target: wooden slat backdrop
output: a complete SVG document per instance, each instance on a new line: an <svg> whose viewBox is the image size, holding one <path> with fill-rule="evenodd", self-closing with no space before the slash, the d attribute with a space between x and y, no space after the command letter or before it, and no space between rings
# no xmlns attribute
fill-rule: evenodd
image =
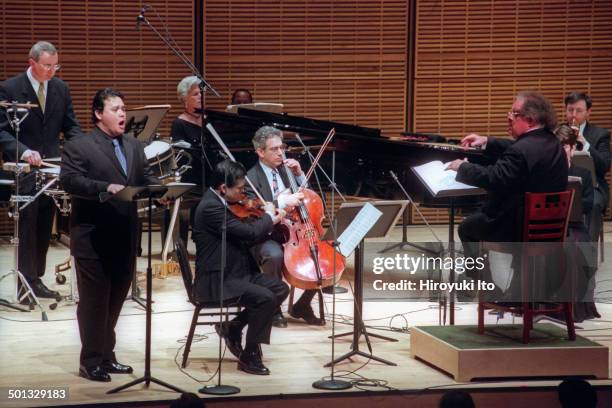
<svg viewBox="0 0 612 408"><path fill-rule="evenodd" d="M346 0L324 1L301 0L280 2L271 0L205 0L205 65L207 77L225 97L221 99L209 97L206 104L213 109L223 109L228 103L232 91L238 87L253 90L255 101L284 102L287 113L381 128L385 133L394 134L404 129L406 81L407 2L394 0Z"/></svg>
<svg viewBox="0 0 612 408"><path fill-rule="evenodd" d="M545 0L489 1L433 0L417 2L416 52L414 118L413 130L460 137L471 132L506 137L506 115L517 92L528 89L539 90L557 107L559 118L563 119L563 97L572 90L586 91L594 100L591 122L612 130L612 1L564 1ZM428 217L443 222L447 219L444 211L424 210ZM420 221L414 212L412 219L416 222Z"/></svg>

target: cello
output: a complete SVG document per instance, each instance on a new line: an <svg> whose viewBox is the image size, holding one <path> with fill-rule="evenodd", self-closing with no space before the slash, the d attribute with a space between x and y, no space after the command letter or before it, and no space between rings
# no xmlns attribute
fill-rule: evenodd
<svg viewBox="0 0 612 408"><path fill-rule="evenodd" d="M292 193L303 192L304 200L291 211L287 215L281 222L286 228L288 237L287 241L282 244L284 248L284 256L283 275L290 284L301 289L317 289L331 285L341 277L345 267L345 259L334 247L330 242L322 240L323 232L322 221L325 217L322 199L312 190L305 188L305 184L315 168L317 162L325 148L335 133L332 129L305 178L304 184L299 186L293 172L283 163L284 169L288 178L290 187ZM287 159L283 151L283 160Z"/></svg>

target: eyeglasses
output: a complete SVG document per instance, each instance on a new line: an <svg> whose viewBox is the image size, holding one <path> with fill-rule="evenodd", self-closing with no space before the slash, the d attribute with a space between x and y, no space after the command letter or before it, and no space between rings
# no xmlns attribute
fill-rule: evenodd
<svg viewBox="0 0 612 408"><path fill-rule="evenodd" d="M61 65L59 64L52 65L50 64L42 64L36 61L36 63L43 67L46 71L58 71L61 69Z"/></svg>
<svg viewBox="0 0 612 408"><path fill-rule="evenodd" d="M281 145L270 148L267 149L273 152L275 152L282 151L282 152L286 151L288 146L285 144L281 144Z"/></svg>
<svg viewBox="0 0 612 408"><path fill-rule="evenodd" d="M516 117L518 117L522 116L522 113L517 111L509 111L507 115L508 115L508 119L509 118L512 120L516 119Z"/></svg>
<svg viewBox="0 0 612 408"><path fill-rule="evenodd" d="M579 115L585 113L586 111L580 108L571 108L569 107L565 109L568 114L574 114Z"/></svg>

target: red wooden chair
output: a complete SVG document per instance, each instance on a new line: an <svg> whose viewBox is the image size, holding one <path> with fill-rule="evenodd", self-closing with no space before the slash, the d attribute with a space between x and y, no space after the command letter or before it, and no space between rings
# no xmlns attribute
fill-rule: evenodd
<svg viewBox="0 0 612 408"><path fill-rule="evenodd" d="M565 317L569 340L574 341L576 337L573 318L572 301L555 303L549 302L536 302L531 299L531 289L530 285L531 277L529 272L530 260L535 257L557 255L561 260L564 268L564 256L560 246L534 243L549 242L564 242L566 235L574 193L573 189L562 192L554 193L525 193L525 205L523 223L522 243L511 244L505 243L485 242L481 243L482 253L489 251L503 252L516 254L516 249L520 248L521 297L521 302L511 303L499 303L486 301L479 297L478 312L478 334L484 334L484 318L485 310L492 309L523 316L523 333L522 340L525 344L529 342L534 316L563 311Z"/></svg>

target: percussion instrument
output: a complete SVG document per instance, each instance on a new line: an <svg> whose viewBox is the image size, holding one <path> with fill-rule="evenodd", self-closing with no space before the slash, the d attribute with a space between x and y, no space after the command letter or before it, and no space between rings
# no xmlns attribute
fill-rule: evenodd
<svg viewBox="0 0 612 408"><path fill-rule="evenodd" d="M146 158L154 175L160 180L162 184L177 181L175 175L177 167L174 151L171 145L162 141L154 141L144 148Z"/></svg>

